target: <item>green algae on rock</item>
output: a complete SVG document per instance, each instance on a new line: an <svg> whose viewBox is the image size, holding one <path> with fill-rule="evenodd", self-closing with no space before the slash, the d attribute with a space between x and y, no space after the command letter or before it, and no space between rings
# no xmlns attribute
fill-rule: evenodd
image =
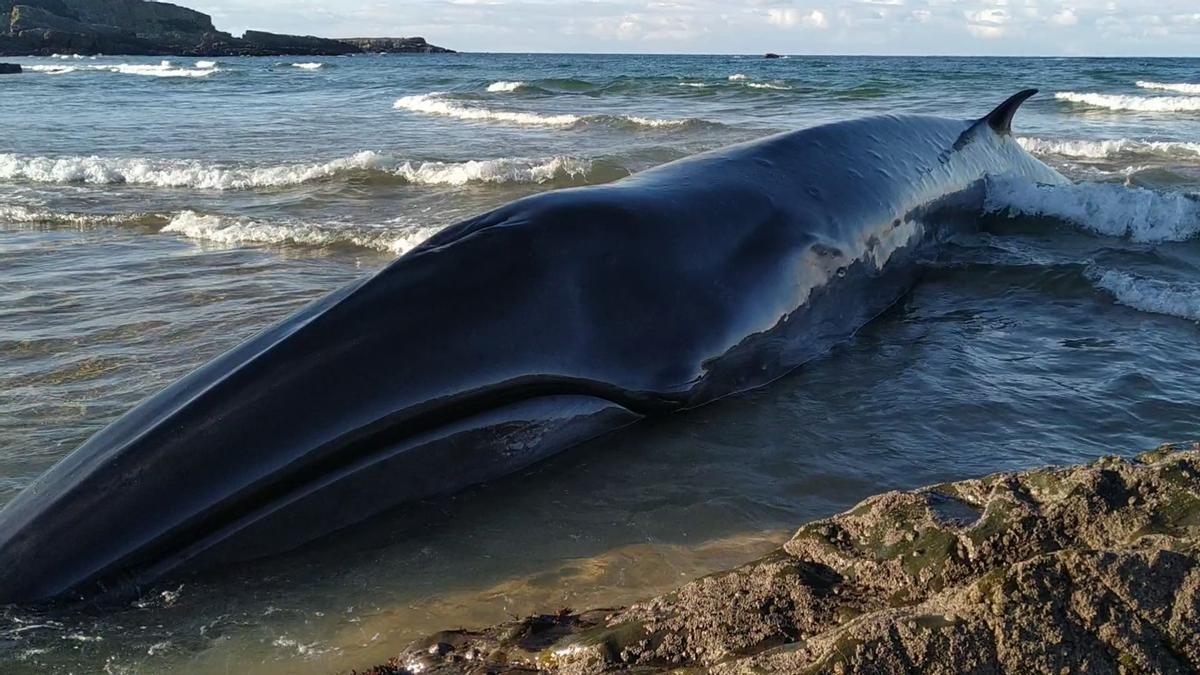
<svg viewBox="0 0 1200 675"><path fill-rule="evenodd" d="M448 631L413 646L376 673L556 673L647 672L698 669L716 673L1015 672L1196 672L1200 664L1200 445L1167 445L1129 461L1109 456L1087 466L1039 469L874 496L844 514L803 526L781 549L743 567L697 579L668 594L622 609L538 616L477 631Z"/></svg>

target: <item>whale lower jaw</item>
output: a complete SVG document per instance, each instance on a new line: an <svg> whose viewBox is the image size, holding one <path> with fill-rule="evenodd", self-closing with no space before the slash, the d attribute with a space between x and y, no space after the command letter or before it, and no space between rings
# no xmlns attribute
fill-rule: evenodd
<svg viewBox="0 0 1200 675"><path fill-rule="evenodd" d="M299 548L315 540L310 532L332 533L403 504L444 495L516 472L565 449L629 425L658 410L678 408L673 402L558 378L524 378L519 387L480 393L473 399L397 421L382 420L330 444L338 447L311 453L322 457L270 475L270 479L240 491L146 544L133 548L98 571L70 574L40 588L9 586L0 578L0 593L26 601L42 601L57 597L77 597L101 604L125 601L159 579L185 570L191 574L223 565L267 557ZM50 553L52 541L37 548Z"/></svg>

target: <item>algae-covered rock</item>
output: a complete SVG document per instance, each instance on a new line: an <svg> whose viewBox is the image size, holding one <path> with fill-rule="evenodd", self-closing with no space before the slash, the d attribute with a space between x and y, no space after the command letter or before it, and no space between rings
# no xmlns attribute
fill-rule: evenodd
<svg viewBox="0 0 1200 675"><path fill-rule="evenodd" d="M874 496L844 514L803 526L779 551L739 568L698 579L666 595L620 610L536 617L471 633L440 634L398 656L391 672L545 672L566 673L649 672L698 668L717 673L857 673L898 672L963 673L1042 672L1056 673L1198 672L1200 661L1200 445L1170 445L1133 459L1105 458L1087 466L1039 469Z"/></svg>

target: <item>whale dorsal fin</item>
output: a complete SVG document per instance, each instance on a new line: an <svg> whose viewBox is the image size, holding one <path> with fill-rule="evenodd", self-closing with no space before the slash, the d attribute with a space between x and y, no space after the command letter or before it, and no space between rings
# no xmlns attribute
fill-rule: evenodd
<svg viewBox="0 0 1200 675"><path fill-rule="evenodd" d="M1014 115L1022 103L1037 93L1038 89L1026 89L1012 96L1001 104L981 120L987 123L995 133L1002 135L1007 135L1011 133L1011 123Z"/></svg>

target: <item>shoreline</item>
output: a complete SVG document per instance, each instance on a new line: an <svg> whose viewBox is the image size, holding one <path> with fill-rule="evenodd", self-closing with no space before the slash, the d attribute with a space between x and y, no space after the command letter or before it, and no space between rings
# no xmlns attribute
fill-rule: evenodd
<svg viewBox="0 0 1200 675"><path fill-rule="evenodd" d="M447 630L417 641L389 662L363 671L342 671L367 675L482 673L548 673L653 672L699 667L721 673L926 671L931 672L1116 672L1120 671L1187 672L1200 662L1200 443L1165 445L1129 460L1106 456L1089 464L1011 472L870 497L844 513L802 526L786 544L756 561L689 582L674 591L619 609L565 610L474 630Z"/></svg>

